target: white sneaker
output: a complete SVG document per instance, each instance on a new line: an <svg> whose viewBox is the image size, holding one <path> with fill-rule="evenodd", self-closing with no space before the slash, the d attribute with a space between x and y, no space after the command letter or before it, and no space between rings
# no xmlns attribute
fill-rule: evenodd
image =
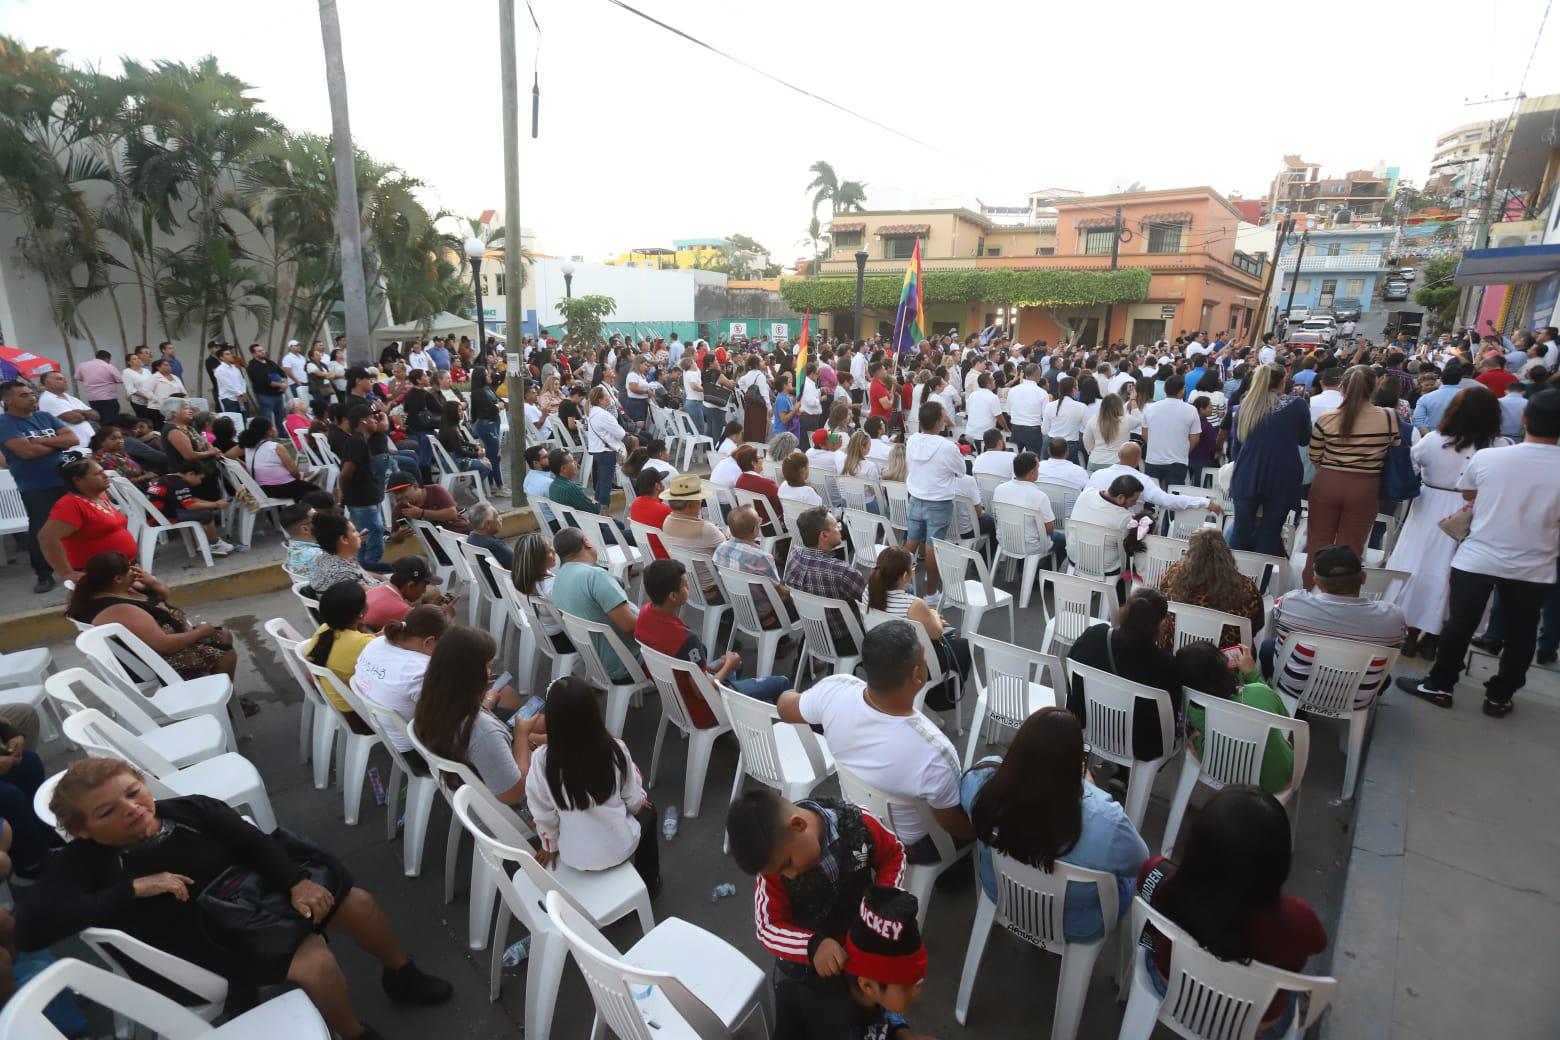
<svg viewBox="0 0 1560 1040"><path fill-rule="evenodd" d="M233 552L236 547L222 539L219 539L210 546L212 554L218 556L225 556Z"/></svg>

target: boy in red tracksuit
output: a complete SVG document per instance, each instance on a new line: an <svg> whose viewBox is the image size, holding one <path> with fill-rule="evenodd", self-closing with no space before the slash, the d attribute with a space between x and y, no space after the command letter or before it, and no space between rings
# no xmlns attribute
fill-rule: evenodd
<svg viewBox="0 0 1560 1040"><path fill-rule="evenodd" d="M837 799L817 798L792 805L767 788L745 793L731 805L726 826L733 857L742 872L757 875L754 889L756 937L777 958L775 984L776 1040L803 1039L802 982L811 974L826 978L841 974L847 959L845 937L869 886L900 886L905 854L900 841L872 816L855 806Z"/></svg>

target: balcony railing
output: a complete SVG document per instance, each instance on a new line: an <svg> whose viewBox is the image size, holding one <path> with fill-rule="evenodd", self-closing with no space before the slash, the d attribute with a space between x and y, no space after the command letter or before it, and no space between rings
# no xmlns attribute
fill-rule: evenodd
<svg viewBox="0 0 1560 1040"><path fill-rule="evenodd" d="M1386 268L1383 255L1378 253L1368 254L1318 255L1308 251L1301 264L1301 271L1372 271ZM1296 254L1290 253L1279 260L1278 265L1280 270L1291 271L1295 270Z"/></svg>

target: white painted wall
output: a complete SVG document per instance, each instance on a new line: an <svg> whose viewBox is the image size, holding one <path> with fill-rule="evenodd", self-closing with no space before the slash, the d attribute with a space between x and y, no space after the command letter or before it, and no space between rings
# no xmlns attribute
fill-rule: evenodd
<svg viewBox="0 0 1560 1040"><path fill-rule="evenodd" d="M686 270L659 270L593 263L575 262L572 289L574 296L605 295L614 298L617 307L607 320L614 322L645 321L693 321L695 317L695 298L697 285L726 285L727 275L717 272ZM538 322L543 326L557 326L562 322L556 304L566 296L561 260L543 259L535 262L524 295L525 307L536 311Z"/></svg>

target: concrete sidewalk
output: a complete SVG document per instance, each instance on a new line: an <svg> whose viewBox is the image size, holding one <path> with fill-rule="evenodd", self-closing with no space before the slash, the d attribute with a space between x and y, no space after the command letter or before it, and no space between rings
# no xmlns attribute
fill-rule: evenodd
<svg viewBox="0 0 1560 1040"><path fill-rule="evenodd" d="M1560 1035L1560 990L1554 985L1560 960L1560 892L1551 873L1560 856L1554 797L1560 766L1560 673L1534 667L1512 715L1502 722L1482 716L1481 661L1475 661L1476 678L1459 685L1454 709L1442 709L1393 691L1379 712L1359 798L1350 865L1331 966L1340 987L1326 1026L1330 1037L1406 1040L1545 1040Z"/></svg>

